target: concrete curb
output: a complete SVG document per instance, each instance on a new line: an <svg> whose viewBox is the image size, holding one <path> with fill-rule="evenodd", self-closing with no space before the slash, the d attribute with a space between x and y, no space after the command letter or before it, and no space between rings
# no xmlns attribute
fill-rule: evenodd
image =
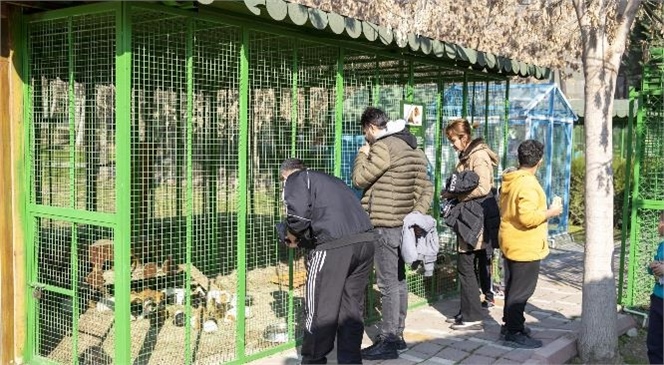
<svg viewBox="0 0 664 365"><path fill-rule="evenodd" d="M533 355L531 356L531 360L541 364L564 364L577 355L576 342L576 335L570 334L566 334L543 347L534 351Z"/></svg>
<svg viewBox="0 0 664 365"><path fill-rule="evenodd" d="M577 334L566 334L543 347L534 351L534 352L530 359L534 362L540 364L564 364L573 358L578 355L576 344ZM625 334L630 329L636 327L636 323L632 316L618 313L617 326L618 336Z"/></svg>

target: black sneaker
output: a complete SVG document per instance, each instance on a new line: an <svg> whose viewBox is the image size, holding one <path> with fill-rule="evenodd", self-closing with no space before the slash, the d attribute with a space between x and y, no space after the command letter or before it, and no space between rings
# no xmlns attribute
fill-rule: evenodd
<svg viewBox="0 0 664 365"><path fill-rule="evenodd" d="M508 332L507 329L506 325L501 325L500 332L500 339L503 340L504 340L507 333ZM524 325L524 328L522 332L525 335L529 337L531 336L531 332L532 332L530 327Z"/></svg>
<svg viewBox="0 0 664 365"><path fill-rule="evenodd" d="M522 332L517 332L519 333L511 334L509 333L505 335L505 345L511 347L515 348L532 349L539 348L543 346L542 341L534 339L527 335Z"/></svg>
<svg viewBox="0 0 664 365"><path fill-rule="evenodd" d="M374 344L366 348L361 350L362 359L367 360L380 360L397 359L399 356L397 350L397 340L396 336L392 335L393 336L379 336Z"/></svg>
<svg viewBox="0 0 664 365"><path fill-rule="evenodd" d="M482 321L472 321L474 322L460 321L462 322L458 322L451 325L450 328L454 330L482 330L483 326Z"/></svg>
<svg viewBox="0 0 664 365"><path fill-rule="evenodd" d="M485 308L490 308L495 306L495 302L492 300L484 300L481 304L482 307Z"/></svg>
<svg viewBox="0 0 664 365"><path fill-rule="evenodd" d="M446 318L446 322L449 323L461 323L462 321L462 317L460 313L459 313L455 315L456 316Z"/></svg>
<svg viewBox="0 0 664 365"><path fill-rule="evenodd" d="M408 350L408 346L404 339L403 335L402 334L397 336L398 338L397 342L396 343L397 351L400 353L405 351Z"/></svg>

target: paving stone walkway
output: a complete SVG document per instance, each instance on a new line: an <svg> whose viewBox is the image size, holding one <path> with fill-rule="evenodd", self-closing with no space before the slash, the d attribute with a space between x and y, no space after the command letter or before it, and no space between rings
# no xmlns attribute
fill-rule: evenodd
<svg viewBox="0 0 664 365"><path fill-rule="evenodd" d="M580 326L582 273L583 269L583 246L567 241L557 242L551 253L542 263L537 289L526 308L526 323L532 330L532 336L543 341L544 347L535 350L515 349L505 346L499 335L503 305L502 298L496 298L496 306L485 311L484 329L480 331L457 331L450 329L450 324L444 321L458 312L459 298L442 300L432 305L419 308L409 312L404 337L409 346L409 350L401 353L399 359L379 361L364 361L364 364L398 365L421 364L433 365L448 364L563 364L576 355L575 338ZM270 357L252 362L251 365L284 364L298 364L298 352L294 349ZM620 335L635 325L630 316L620 315L618 324ZM370 336L376 333L378 327L374 325L367 327L363 342L363 347L371 344ZM328 357L328 363L336 364L335 349Z"/></svg>

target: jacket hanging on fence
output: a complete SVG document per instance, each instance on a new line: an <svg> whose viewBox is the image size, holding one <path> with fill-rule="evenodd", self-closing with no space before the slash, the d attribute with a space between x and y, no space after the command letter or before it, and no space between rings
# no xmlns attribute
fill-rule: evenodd
<svg viewBox="0 0 664 365"><path fill-rule="evenodd" d="M417 261L422 261L424 268L424 276L432 276L439 249L440 247L436 220L432 217L416 211L409 214L404 218L402 233L401 255L406 264L411 265Z"/></svg>

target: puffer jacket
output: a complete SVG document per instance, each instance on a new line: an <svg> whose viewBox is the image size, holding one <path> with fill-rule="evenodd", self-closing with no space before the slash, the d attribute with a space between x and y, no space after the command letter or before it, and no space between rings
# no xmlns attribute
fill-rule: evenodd
<svg viewBox="0 0 664 365"><path fill-rule="evenodd" d="M498 157L496 153L492 151L482 138L477 138L472 141L464 151L459 154L459 161L456 167L457 172L468 170L474 171L479 177L479 182L477 187L470 192L456 196L459 201L467 201L488 196L494 187L494 170L498 163ZM482 249L485 249L488 242L484 239L483 230L475 244L469 244L459 237L458 246L459 251L463 252Z"/></svg>
<svg viewBox="0 0 664 365"><path fill-rule="evenodd" d="M414 212L407 215L404 220L402 230L401 256L407 265L411 265L417 261L421 261L424 268L424 276L428 277L433 275L434 267L440 247L436 220L431 216L422 214L418 212ZM426 233L422 238L416 234L414 225Z"/></svg>
<svg viewBox="0 0 664 365"><path fill-rule="evenodd" d="M499 199L499 203L501 218L499 233L500 246L504 256L510 260L524 262L540 260L546 257L549 253L547 238L548 229L546 213L546 196L536 176L530 172L522 170L510 170L505 171L502 177L502 184Z"/></svg>
<svg viewBox="0 0 664 365"><path fill-rule="evenodd" d="M375 142L371 146L368 156L364 153L358 153L355 159L352 177L352 182L355 187L363 190L362 205L369 214L372 224L376 227L402 227L405 216L414 211L426 214L431 206L433 199L433 186L427 175L427 158L423 151L417 148L416 138L405 127L405 121L400 120L388 122L386 133Z"/></svg>

